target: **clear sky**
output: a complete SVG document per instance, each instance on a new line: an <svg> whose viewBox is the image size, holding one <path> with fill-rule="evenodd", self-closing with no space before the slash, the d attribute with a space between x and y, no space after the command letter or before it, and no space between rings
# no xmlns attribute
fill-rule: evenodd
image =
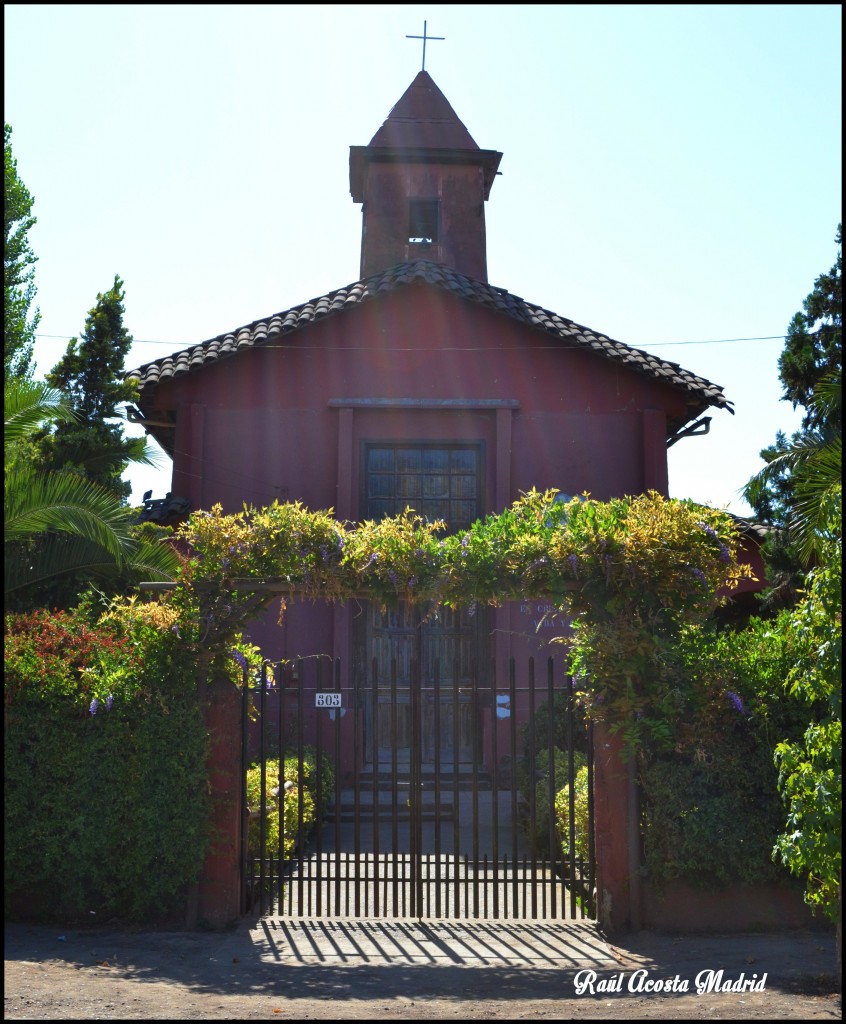
<svg viewBox="0 0 846 1024"><path fill-rule="evenodd" d="M446 39L427 43L426 67L480 147L505 154L486 209L489 282L611 337L662 356L723 386L737 413L714 412L709 436L683 440L670 450L670 493L746 513L737 491L762 464L757 454L781 429L791 433L801 418L782 397L776 366L787 326L819 275L833 266L841 207L841 9L839 5L191 5L11 5L5 5L5 112L20 175L35 199L37 224L31 233L40 310L37 375L49 371L117 272L126 282L126 325L135 338L127 369L346 285L359 277L361 210L349 196L349 145L366 145L421 67L421 30ZM170 485L170 461L163 455L161 470L132 472L134 502L149 488L160 498Z"/></svg>

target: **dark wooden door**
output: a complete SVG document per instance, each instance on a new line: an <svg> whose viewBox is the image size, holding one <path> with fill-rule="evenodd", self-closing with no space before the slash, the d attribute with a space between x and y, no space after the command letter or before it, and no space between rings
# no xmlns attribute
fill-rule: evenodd
<svg viewBox="0 0 846 1024"><path fill-rule="evenodd" d="M419 665L420 704L423 766L432 766L468 768L472 765L476 734L472 694L472 675L477 659L479 629L474 617L465 610L440 610L437 615L424 619L416 607L404 604L396 609L381 611L375 604L368 608L366 702L370 732L365 746L367 762L372 763L375 751L380 767L389 768L396 748L396 762L399 769L408 768L412 743L411 688L415 671Z"/></svg>
<svg viewBox="0 0 846 1024"><path fill-rule="evenodd" d="M479 653L480 620L467 610L440 609L436 615L421 616L420 609L407 604L386 612L373 605L368 608L364 644L365 675L369 680L376 673L378 696L368 684L366 701L369 730L366 759L372 764L375 755L381 765L390 766L395 748L397 766L404 769L409 763L412 730L411 689L413 666L419 666L422 759L425 766L471 766L476 732L470 691L472 671ZM376 520L411 508L430 521L443 520L449 533L465 529L481 512L482 447L481 443L365 443L363 457L362 503L364 518ZM392 670L397 676L392 685Z"/></svg>

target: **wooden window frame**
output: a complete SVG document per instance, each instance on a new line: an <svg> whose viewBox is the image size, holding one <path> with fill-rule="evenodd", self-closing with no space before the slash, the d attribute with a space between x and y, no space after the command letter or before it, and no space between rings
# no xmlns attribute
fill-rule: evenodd
<svg viewBox="0 0 846 1024"><path fill-rule="evenodd" d="M457 526L447 520L447 531L452 532L464 528L483 514L485 503L485 442L481 439L468 440L394 439L377 438L361 440L359 483L359 519L375 518L369 514L370 496L368 490L369 468L369 452L373 449L421 449L453 451L458 450L473 450L477 461L477 483L475 501L476 507L474 516L467 522L461 521ZM395 506L394 514L400 514L406 506L414 507L414 500L405 500L398 496L395 487L391 498ZM451 493L447 501L462 500L453 498ZM424 510L417 508L418 514L425 515Z"/></svg>

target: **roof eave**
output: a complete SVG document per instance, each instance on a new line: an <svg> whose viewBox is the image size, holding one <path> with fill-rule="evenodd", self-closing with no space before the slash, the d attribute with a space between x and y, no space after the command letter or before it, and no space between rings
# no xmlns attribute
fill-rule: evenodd
<svg viewBox="0 0 846 1024"><path fill-rule="evenodd" d="M488 199L503 153L491 150L412 147L393 147L350 146L350 191L354 202L361 203L365 201L365 170L368 163L428 163L481 166L484 178L484 200Z"/></svg>

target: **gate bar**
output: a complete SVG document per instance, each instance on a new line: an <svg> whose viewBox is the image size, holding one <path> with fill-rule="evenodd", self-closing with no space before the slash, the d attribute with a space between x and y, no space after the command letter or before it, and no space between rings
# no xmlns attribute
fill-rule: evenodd
<svg viewBox="0 0 846 1024"><path fill-rule="evenodd" d="M499 827L498 816L499 794L498 763L498 741L497 688L494 664L489 666L490 690L491 740L491 763L490 767L491 783L491 817L492 851L493 891L493 919L499 919L499 883L498 879L499 861ZM512 822L512 830L516 824ZM487 897L487 885L485 891Z"/></svg>
<svg viewBox="0 0 846 1024"><path fill-rule="evenodd" d="M518 841L516 825L518 820L518 807L517 802L518 780L517 727L516 664L513 656L509 660L509 693L511 714L510 721L511 769L512 847L512 917L519 917L518 905L519 901L518 880Z"/></svg>
<svg viewBox="0 0 846 1024"><path fill-rule="evenodd" d="M371 790L372 812L372 853L376 874L376 880L373 886L373 915L379 918L379 897L378 874L379 846L379 774L380 770L379 747L379 736L381 724L379 702L379 684L377 664L374 658L373 671L371 682L371 693L372 709L371 713L372 753L372 781ZM365 884L365 902L368 902L369 890Z"/></svg>
<svg viewBox="0 0 846 1024"><path fill-rule="evenodd" d="M334 799L335 803L334 825L335 841L335 915L340 917L341 911L340 904L341 826L341 729L342 711L340 707L335 711L335 769L334 773L335 783ZM340 679L340 659L336 658L334 662L334 691L340 694L341 690Z"/></svg>
<svg viewBox="0 0 846 1024"><path fill-rule="evenodd" d="M557 877L558 845L556 841L556 823L555 798L558 785L556 774L555 754L556 722L554 699L554 665L553 658L549 656L547 664L547 726L548 814L547 825L551 883L550 888L550 911L553 919L557 919ZM566 918L566 907L562 892L562 916ZM570 777L572 781L572 767Z"/></svg>
<svg viewBox="0 0 846 1024"><path fill-rule="evenodd" d="M391 762L391 778L392 784L391 807L391 823L393 876L392 881L393 917L399 916L399 887L398 870L399 866L398 839L398 764L397 741L398 718L397 697L397 660L392 658L390 664L390 714L392 739ZM403 900L405 895L403 891Z"/></svg>
<svg viewBox="0 0 846 1024"><path fill-rule="evenodd" d="M435 918L442 918L441 891L441 735L441 719L440 662L438 658L434 665L433 687L434 747L434 761L435 765L434 780L434 805L435 809L434 832L435 858Z"/></svg>

